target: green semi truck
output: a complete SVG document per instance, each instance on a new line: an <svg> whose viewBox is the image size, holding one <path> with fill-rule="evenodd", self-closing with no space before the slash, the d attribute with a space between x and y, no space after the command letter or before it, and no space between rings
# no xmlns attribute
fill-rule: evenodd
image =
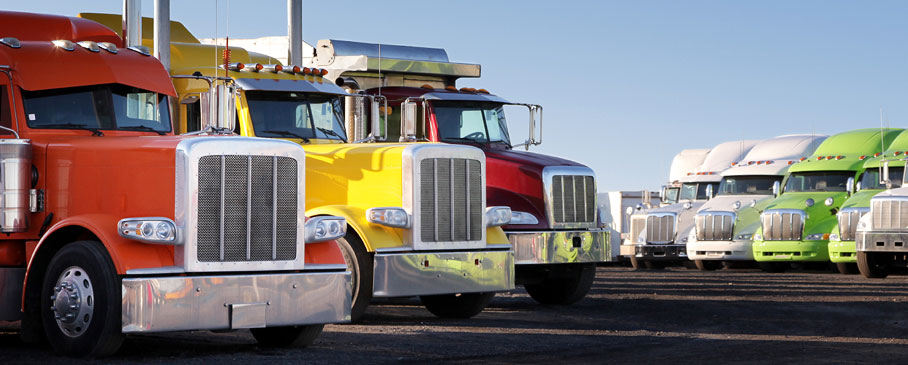
<svg viewBox="0 0 908 365"><path fill-rule="evenodd" d="M888 128L884 129L861 129L836 134L825 140L810 157L793 165L783 183L774 185L774 194L778 196L760 214L761 226L754 234L753 251L754 257L764 271L777 272L786 270L791 262L829 262L829 243L830 233L837 222L836 218L846 199L855 193L856 182L861 178L867 158L884 151L903 130Z"/></svg>

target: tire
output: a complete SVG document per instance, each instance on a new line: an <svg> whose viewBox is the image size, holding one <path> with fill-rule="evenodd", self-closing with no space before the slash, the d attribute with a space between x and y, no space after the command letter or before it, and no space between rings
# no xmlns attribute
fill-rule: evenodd
<svg viewBox="0 0 908 365"><path fill-rule="evenodd" d="M703 260L695 260L694 262L697 268L701 271L714 271L719 269L723 266L721 261Z"/></svg>
<svg viewBox="0 0 908 365"><path fill-rule="evenodd" d="M315 325L256 328L250 329L253 336L260 345L267 347L294 347L299 348L311 345L322 332L324 324L318 324Z"/></svg>
<svg viewBox="0 0 908 365"><path fill-rule="evenodd" d="M666 268L667 266L667 262L661 261L645 261L644 263L646 268L648 269L657 270L661 270Z"/></svg>
<svg viewBox="0 0 908 365"><path fill-rule="evenodd" d="M784 272L789 268L788 263L780 262L758 262L758 265L762 271L769 273L780 273Z"/></svg>
<svg viewBox="0 0 908 365"><path fill-rule="evenodd" d="M455 318L464 319L473 317L483 311L495 294L496 293L465 293L461 294L452 294L438 295L420 296L421 301L427 310L438 317L445 318Z"/></svg>
<svg viewBox="0 0 908 365"><path fill-rule="evenodd" d="M567 305L575 303L584 298L589 291L595 278L596 270L596 265L593 263L581 263L579 264L559 264L559 271L543 280L541 283L533 284L525 284L524 286L530 296L539 303L553 305Z"/></svg>
<svg viewBox="0 0 908 365"><path fill-rule="evenodd" d="M884 278L888 276L889 260L886 260L882 255L871 252L857 251L857 266L861 274L866 278Z"/></svg>
<svg viewBox="0 0 908 365"><path fill-rule="evenodd" d="M56 352L63 355L77 357L101 357L113 354L121 347L124 337L121 331L121 284L112 261L101 243L94 241L79 241L68 244L60 249L49 262L41 288L41 319L47 339ZM55 316L59 314L62 318L58 320Z"/></svg>
<svg viewBox="0 0 908 365"><path fill-rule="evenodd" d="M373 267L374 265L372 253L367 252L363 243L354 230L348 227L345 237L337 240L338 245L341 250L348 268L351 272L352 288L352 297L351 322L357 322L362 318L373 296Z"/></svg>
<svg viewBox="0 0 908 365"><path fill-rule="evenodd" d="M858 274L859 272L858 268L856 263L836 263L836 268L839 273L846 275L851 275Z"/></svg>
<svg viewBox="0 0 908 365"><path fill-rule="evenodd" d="M640 260L634 256L630 256L630 259L631 265L634 270L638 270L643 268L644 261Z"/></svg>

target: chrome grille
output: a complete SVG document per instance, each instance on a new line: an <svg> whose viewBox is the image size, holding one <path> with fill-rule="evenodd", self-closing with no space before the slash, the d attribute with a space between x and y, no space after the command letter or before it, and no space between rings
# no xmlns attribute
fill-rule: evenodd
<svg viewBox="0 0 908 365"><path fill-rule="evenodd" d="M872 199L871 220L873 229L894 230L904 230L908 229L908 201L892 199Z"/></svg>
<svg viewBox="0 0 908 365"><path fill-rule="evenodd" d="M552 189L553 219L554 223L594 223L596 218L596 190L593 176L579 175L556 175L552 177Z"/></svg>
<svg viewBox="0 0 908 365"><path fill-rule="evenodd" d="M642 215L635 215L631 216L630 227L630 238L631 242L637 242L641 234L646 227L647 217Z"/></svg>
<svg viewBox="0 0 908 365"><path fill-rule="evenodd" d="M848 208L838 213L837 216L839 228L840 240L843 241L855 241L857 226L861 217L862 217L870 210L866 208Z"/></svg>
<svg viewBox="0 0 908 365"><path fill-rule="evenodd" d="M728 212L713 212L709 213L698 214L695 218L695 224L697 240L702 241L729 241L733 239L733 233L735 214Z"/></svg>
<svg viewBox="0 0 908 365"><path fill-rule="evenodd" d="M288 157L231 155L209 155L200 158L198 167L199 185L198 203L197 258L199 262L227 262L295 260L297 240L297 160Z"/></svg>
<svg viewBox="0 0 908 365"><path fill-rule="evenodd" d="M763 213L761 217L764 240L770 241L774 240L800 241L802 235L804 220L804 215L803 211L797 210L775 211L771 210Z"/></svg>
<svg viewBox="0 0 908 365"><path fill-rule="evenodd" d="M475 159L455 158L428 158L420 161L420 228L422 242L441 242L478 241L482 239L483 219L484 212L482 190L483 179L481 162Z"/></svg>
<svg viewBox="0 0 908 365"><path fill-rule="evenodd" d="M670 243L674 241L675 227L675 214L666 214L664 215L648 215L646 223L646 242L651 243Z"/></svg>

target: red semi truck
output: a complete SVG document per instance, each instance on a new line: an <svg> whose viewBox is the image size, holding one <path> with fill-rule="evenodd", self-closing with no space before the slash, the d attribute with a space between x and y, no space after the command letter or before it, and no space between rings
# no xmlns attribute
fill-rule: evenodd
<svg viewBox="0 0 908 365"><path fill-rule="evenodd" d="M511 224L504 227L515 250L516 278L536 301L548 304L569 304L584 298L595 276L596 263L612 261L608 230L600 222L597 201L595 173L588 167L570 160L516 149L541 143L542 108L538 105L513 103L482 89L454 88L458 77L479 77L480 65L449 62L444 49L372 44L333 40L320 40L310 65L329 70L328 77L350 91L382 96L388 101L384 120L368 122L350 121L348 127L354 137L367 141L385 140L408 142L424 141L463 144L479 147L485 152L487 160L487 201L489 205L510 206L513 212ZM526 106L529 116L529 139L522 143L511 141L504 110L507 105Z"/></svg>

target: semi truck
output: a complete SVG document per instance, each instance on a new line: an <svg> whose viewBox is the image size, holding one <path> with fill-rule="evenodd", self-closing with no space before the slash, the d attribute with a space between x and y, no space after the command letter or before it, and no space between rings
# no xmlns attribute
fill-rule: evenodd
<svg viewBox="0 0 908 365"><path fill-rule="evenodd" d="M668 183L662 186L661 195L661 207L678 203L681 186L681 180L685 177L688 172L696 170L703 162L710 150L708 149L685 149L680 152L674 157L670 166L670 170Z"/></svg>
<svg viewBox="0 0 908 365"><path fill-rule="evenodd" d="M174 136L168 100L176 95L165 67L143 47L127 46L116 33L96 22L72 17L0 11L0 182L0 229L4 234L0 240L0 321L18 321L24 342L48 341L57 353L72 356L105 356L118 350L125 334L169 331L250 329L257 342L266 345L308 345L318 336L324 324L350 320L350 276L338 246L331 240L341 237L344 219L328 216L305 220L305 151L291 142L209 134Z"/></svg>
<svg viewBox="0 0 908 365"><path fill-rule="evenodd" d="M389 114L373 127L368 123L353 126L353 135L366 141L386 139L410 143L426 141L477 147L484 152L489 165L485 199L492 205L509 206L512 210L512 220L503 228L515 250L516 282L525 288L533 299L546 304L570 304L584 298L593 282L597 263L614 261L609 245L608 231L601 219L597 208L596 177L592 169L576 162L552 156L528 152L530 147L542 143L542 106L511 102L484 89L456 88L456 81L461 77L480 77L480 65L450 62L444 49L373 44L334 40L319 40L312 61L313 66L328 69L328 77L352 91L387 98ZM512 141L504 110L508 106L526 107L529 116L527 141Z"/></svg>
<svg viewBox="0 0 908 365"><path fill-rule="evenodd" d="M730 168L724 171L715 197L702 205L694 218L694 229L690 231L687 243L687 254L689 259L694 261L697 268L702 271L719 269L725 261L754 261L751 246L752 237L760 223L759 213L773 196L773 187L776 182L780 183L792 165L812 154L826 137L814 135L785 135L762 141L754 146L743 159Z"/></svg>
<svg viewBox="0 0 908 365"><path fill-rule="evenodd" d="M434 143L403 144L397 143L351 144L344 126L344 101L350 94L326 79L326 69L280 64L276 59L237 47L229 47L230 60L223 60L224 47L201 43L180 22L171 22L171 73L180 103L176 111L178 130L189 132L196 130L209 79L218 78L236 85L236 132L241 135L289 140L302 145L306 151L306 185L309 191L305 214L311 218L326 215L344 217L348 226L344 237L337 240L352 274L352 321L361 319L372 298L419 296L427 309L438 317L471 318L482 311L496 292L514 289L514 253L501 227L510 220L511 211L497 202L485 199L487 174L495 174L481 148ZM115 16L100 14L80 14L117 29L121 19ZM145 27L150 27L151 20L146 18ZM360 121L361 114L349 116Z"/></svg>
<svg viewBox="0 0 908 365"><path fill-rule="evenodd" d="M630 236L621 247L621 254L629 257L632 265L636 269L643 267L654 269L664 268L668 263L688 261L686 247L689 231L693 229L695 215L700 206L712 197L721 179L721 173L742 159L758 141L750 140L742 140L722 143L712 148L702 163L696 170L687 172L680 182L679 203L635 213L630 218L632 232L640 232L635 236Z"/></svg>
<svg viewBox="0 0 908 365"><path fill-rule="evenodd" d="M887 189L901 187L906 155L908 148L908 131L903 131L894 139L885 152L865 157L864 172L856 182L855 193L846 200L837 214L837 221L830 233L828 248L830 260L836 265L838 271L843 274L858 274L855 239L857 226L862 216L869 212L871 198ZM884 181L881 174L885 164L888 168L888 178Z"/></svg>
<svg viewBox="0 0 908 365"><path fill-rule="evenodd" d="M779 196L770 201L760 215L761 225L754 234L752 246L754 257L764 271L777 272L787 270L791 262L829 262L829 234L837 222L837 217L846 199L855 192L855 182L861 178L866 158L885 151L902 129L871 129L854 130L837 134L826 139L816 150L813 155L791 167L788 175L777 190Z"/></svg>

